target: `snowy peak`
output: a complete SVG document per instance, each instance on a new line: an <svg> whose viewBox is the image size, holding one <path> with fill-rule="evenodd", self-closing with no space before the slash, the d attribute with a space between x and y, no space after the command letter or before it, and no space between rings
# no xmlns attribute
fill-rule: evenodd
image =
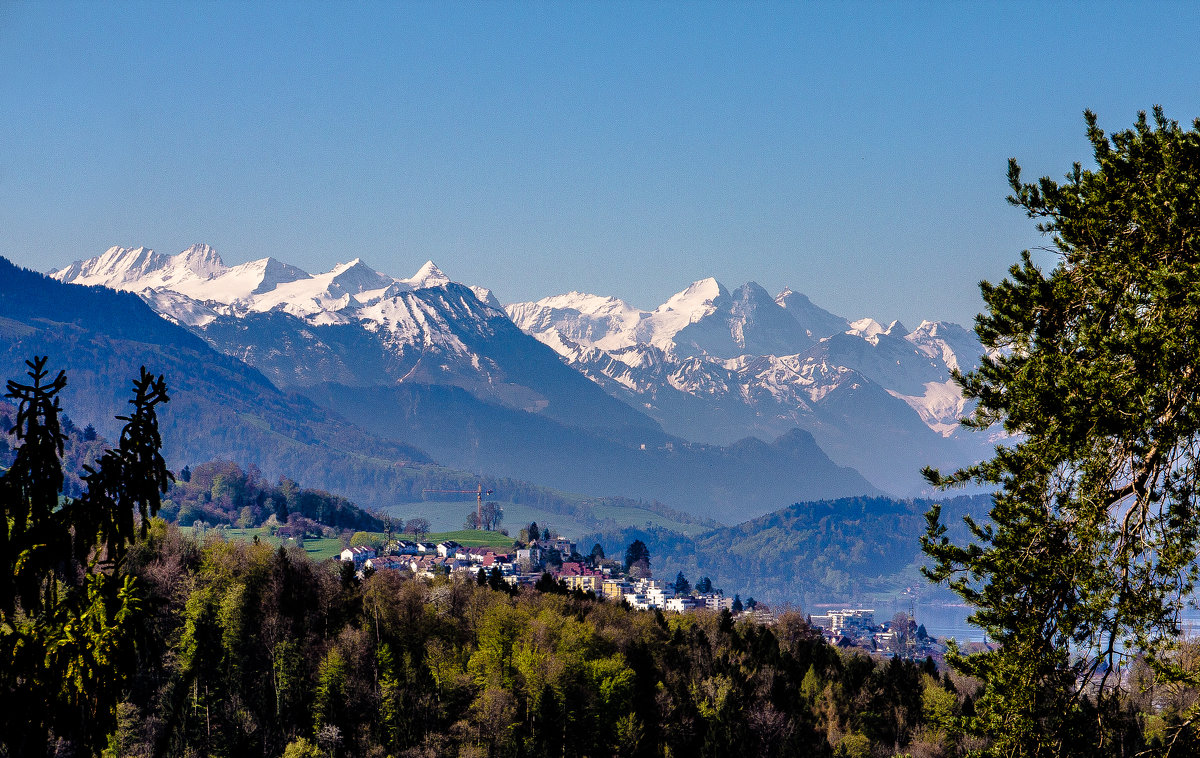
<svg viewBox="0 0 1200 758"><path fill-rule="evenodd" d="M647 345L679 358L710 357L721 361L744 355L795 354L807 349L814 343L803 327L758 284L750 282L731 292L712 277L695 282L652 311L640 310L615 297L601 296L574 291L529 303L510 304L506 309L511 319L524 330L563 353L593 349L613 352Z"/></svg>
<svg viewBox="0 0 1200 758"><path fill-rule="evenodd" d="M980 359L984 351L975 334L962 326L948 322L922 321L922 323L905 338L924 354L944 364L948 370L957 370L968 371L978 367Z"/></svg>
<svg viewBox="0 0 1200 758"><path fill-rule="evenodd" d="M432 260L428 260L407 282L413 289L417 289L440 286L447 284L451 281L439 268Z"/></svg>
<svg viewBox="0 0 1200 758"><path fill-rule="evenodd" d="M150 287L158 287L170 282L193 280L208 280L225 273L228 269L215 249L205 244L196 244L173 256L162 255L146 247L126 248L114 246L98 257L73 264L50 275L64 282L105 286L136 291Z"/></svg>
<svg viewBox="0 0 1200 758"><path fill-rule="evenodd" d="M146 247L127 248L112 246L100 256L84 261L76 261L69 266L51 273L52 277L65 282L73 282L86 285L94 285L98 284L122 288L118 285L136 282L162 269L168 265L170 259Z"/></svg>
<svg viewBox="0 0 1200 758"><path fill-rule="evenodd" d="M209 279L224 273L227 269L222 259L215 249L206 244L195 244L176 255L171 257L169 265L173 270L190 272L200 278Z"/></svg>
<svg viewBox="0 0 1200 758"><path fill-rule="evenodd" d="M845 333L861 337L873 345L878 345L880 336L903 337L908 334L907 328L898 320L894 320L885 327L874 319L867 317L850 323L850 327Z"/></svg>
<svg viewBox="0 0 1200 758"><path fill-rule="evenodd" d="M411 279L397 279L375 270L359 257L337 265L327 272L314 275L269 256L228 268L213 247L198 243L173 256L164 256L146 248L111 248L102 255L51 273L63 282L100 285L139 293L164 316L192 327L203 327L219 314L239 316L278 309L314 324L349 323L366 316L359 311L386 298L423 289L448 286L454 283L431 261L426 262ZM469 287L475 298L497 310L503 310L493 294L483 287Z"/></svg>
<svg viewBox="0 0 1200 758"><path fill-rule="evenodd" d="M878 335L886 333L887 329L881 324L872 318L866 317L850 323L850 327L846 332L861 337L873 344L877 344L878 340Z"/></svg>
<svg viewBox="0 0 1200 758"><path fill-rule="evenodd" d="M368 291L383 290L395 281L391 278L373 269L358 257L346 263L339 264L329 273L330 284L349 294L358 295Z"/></svg>
<svg viewBox="0 0 1200 758"><path fill-rule="evenodd" d="M234 268L232 272L242 268L248 272L255 272L259 274L259 285L249 294L254 295L264 293L282 284L307 278L311 275L296 267L271 257L255 260Z"/></svg>
<svg viewBox="0 0 1200 758"><path fill-rule="evenodd" d="M688 288L674 295L655 310L654 314L663 314L674 313L686 316L690 322L695 321L713 312L715 302L721 298L729 298L729 291L714 278L710 277L693 283Z"/></svg>
<svg viewBox="0 0 1200 758"><path fill-rule="evenodd" d="M810 339L817 341L846 331L849 325L846 319L835 315L813 304L808 297L789 288L786 288L775 297L775 302L792 316L802 328Z"/></svg>
<svg viewBox="0 0 1200 758"><path fill-rule="evenodd" d="M571 291L566 294L547 297L530 304L519 305L532 305L553 311L573 311L590 316L609 316L617 314L643 314L618 298Z"/></svg>
<svg viewBox="0 0 1200 758"><path fill-rule="evenodd" d="M724 357L734 357L739 354L762 355L794 355L807 349L814 343L806 330L759 285L753 281L739 287L733 294L727 321L729 334L738 348L737 353L730 353Z"/></svg>
<svg viewBox="0 0 1200 758"><path fill-rule="evenodd" d="M535 302L510 304L505 310L513 322L521 329L561 352L581 347L618 350L638 343L637 333L639 325L649 314L633 307L616 298L572 291L566 294L547 297Z"/></svg>

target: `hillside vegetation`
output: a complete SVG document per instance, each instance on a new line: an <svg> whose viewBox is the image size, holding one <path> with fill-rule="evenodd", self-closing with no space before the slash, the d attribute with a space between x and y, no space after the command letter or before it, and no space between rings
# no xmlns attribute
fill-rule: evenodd
<svg viewBox="0 0 1200 758"><path fill-rule="evenodd" d="M596 532L583 536L580 543L600 542L606 551L619 549L639 538L651 549L655 574L669 579L681 571L693 580L705 575L728 593L750 594L762 601L807 605L815 603L865 601L925 583L918 571L924 559L915 537L926 526L925 514L936 501L863 497L800 503L732 527L716 528L691 537L672 530L653 526L631 527ZM962 515L984 518L990 503L990 496L956 497L940 501L957 536L963 534Z"/></svg>

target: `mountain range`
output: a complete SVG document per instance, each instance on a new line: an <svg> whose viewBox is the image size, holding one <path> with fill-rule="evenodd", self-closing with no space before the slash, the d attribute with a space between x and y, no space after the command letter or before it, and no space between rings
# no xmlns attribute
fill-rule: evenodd
<svg viewBox="0 0 1200 758"><path fill-rule="evenodd" d="M197 244L172 257L143 248L117 248L50 273L58 281L132 291L165 319L194 333L219 352L248 364L283 392L299 394L375 436L411 445L450 467L529 480L570 491L650 498L728 522L767 513L789 502L885 492L908 495L923 491L919 471L923 465L953 467L985 456L991 440L964 434L954 422L967 408L948 372L975 366L982 351L970 332L954 324L924 321L916 330L835 316L790 289L773 297L753 281L731 291L713 279L696 282L650 312L616 299L576 292L503 307L489 289L454 282L429 261L408 279L380 274L358 258L315 276L272 257L227 267L213 248Z"/></svg>
<svg viewBox="0 0 1200 758"><path fill-rule="evenodd" d="M720 444L751 435L770 440L796 427L809 431L835 462L856 468L882 490L907 496L925 491L919 471L926 464L948 469L985 457L995 439L967 432L956 423L969 409L950 371L976 368L984 351L972 332L952 323L924 321L911 332L897 321L885 326L867 317L851 322L814 305L807 297L788 289L773 297L753 281L731 291L712 278L694 283L652 311L637 309L618 299L574 292L506 307L512 320L612 394L645 411L670 433Z"/></svg>
<svg viewBox="0 0 1200 758"><path fill-rule="evenodd" d="M730 522L754 516L796 500L880 491L851 469L833 464L806 432L792 431L767 443L751 439L725 446L694 442L665 433L656 421L620 400L564 362L553 350L518 329L486 290L451 282L429 262L412 279L391 279L357 260L316 276L271 259L229 267L207 246L196 246L170 257L141 248L117 249L52 273L55 279L132 291L168 321L204 339L209 346L256 369L286 395L301 395L372 436L418 448L443 465L491 476L512 477L572 492L659 500L677 509Z"/></svg>

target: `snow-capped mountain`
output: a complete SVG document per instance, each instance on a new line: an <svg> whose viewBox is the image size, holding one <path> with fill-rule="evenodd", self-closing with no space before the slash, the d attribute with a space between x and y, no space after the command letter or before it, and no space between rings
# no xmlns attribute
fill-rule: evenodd
<svg viewBox="0 0 1200 758"><path fill-rule="evenodd" d="M183 326L222 352L256 368L279 388L302 394L369 432L428 450L442 464L495 475L534 480L566 491L659 499L678 508L736 521L777 508L780 503L878 492L861 474L831 461L807 432L790 427L767 443L751 438L724 447L669 435L641 408L611 394L563 360L556 351L516 327L488 290L454 282L429 261L409 279L382 274L357 258L316 275L268 258L228 267L210 247L195 246L172 257L141 248L116 248L51 274L61 281L101 285L134 292L166 319ZM695 386L707 376L724 392L729 380L707 362L707 353L739 354L758 345L811 344L811 339L790 321L779 319L778 308L760 288L747 287L731 293L712 280L699 283L648 315L593 297L578 325L582 339L589 333L611 335L609 342L664 355L690 351L699 357L675 367L679 382ZM635 333L622 334L629 322Z"/></svg>
<svg viewBox="0 0 1200 758"><path fill-rule="evenodd" d="M315 276L269 257L229 267L210 246L197 244L172 257L143 248L111 248L102 255L50 273L63 282L98 285L135 292L164 317L190 328L220 350L251 364L281 388L300 389L329 382L366 386L406 381L461 386L480 398L586 426L658 428L638 411L610 398L512 325L490 290L454 283L430 260L410 278L397 278L376 271L358 257Z"/></svg>
<svg viewBox="0 0 1200 758"><path fill-rule="evenodd" d="M809 347L815 342L794 318L776 304L766 291L752 281L731 293L713 278L694 283L652 311L639 310L617 299L573 292L529 303L512 304L506 309L511 318L528 333L549 339L554 335L576 345L610 351L648 345L677 357L709 356L730 358L745 354L794 353Z"/></svg>
<svg viewBox="0 0 1200 758"><path fill-rule="evenodd" d="M751 434L770 440L796 426L809 430L835 462L855 467L881 488L910 495L923 490L920 467L961 465L985 456L990 441L964 432L957 422L968 410L960 390L949 377L952 369L969 370L977 366L982 349L972 333L954 324L927 321L911 332L897 321L884 325L868 317L850 322L814 305L806 296L787 289L774 298L753 281L731 292L711 278L694 283L651 312L635 308L618 299L574 292L505 308L513 321L611 393L644 410L670 433L724 444Z"/></svg>
<svg viewBox="0 0 1200 758"><path fill-rule="evenodd" d="M118 248L51 273L57 280L133 291L165 317L192 330L218 349L261 370L275 385L346 404L356 402L353 391L329 391L330 384L353 388L429 385L460 387L481 401L543 416L573 427L619 437L655 445L667 444L662 432L699 443L727 445L751 435L772 442L798 427L810 433L835 463L855 468L879 489L903 495L924 491L919 469L926 465L950 468L984 457L990 441L964 432L956 423L968 408L949 371L973 369L982 350L971 332L950 323L924 322L912 332L896 321L886 325L869 318L851 321L824 310L790 288L773 297L753 281L732 290L711 278L695 282L650 311L637 308L619 299L575 292L502 308L491 291L454 282L430 260L408 279L380 273L357 257L316 275L269 257L229 267L211 247L197 244L172 257L143 248ZM424 423L413 410L404 423ZM370 420L369 409L357 408L363 423ZM477 450L460 462L480 460Z"/></svg>
<svg viewBox="0 0 1200 758"><path fill-rule="evenodd" d="M178 296L161 300L161 312L196 327L219 315L236 315L280 309L314 325L353 322L363 306L371 306L398 294L448 284L451 280L430 260L411 278L397 279L373 270L358 257L316 276L271 257L227 267L215 249L199 243L171 257L143 247L131 248L112 247L100 256L49 273L62 282L108 287L135 292L169 293L195 301L184 308ZM502 307L491 292L483 288L471 288L477 299L495 309ZM178 303L182 309L178 317L170 311L170 302ZM206 304L207 311L197 312L195 305Z"/></svg>

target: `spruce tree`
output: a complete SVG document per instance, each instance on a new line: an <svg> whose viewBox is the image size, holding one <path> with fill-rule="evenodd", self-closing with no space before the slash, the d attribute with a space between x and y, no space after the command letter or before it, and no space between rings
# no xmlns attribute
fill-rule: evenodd
<svg viewBox="0 0 1200 758"><path fill-rule="evenodd" d="M117 449L106 451L95 467L86 467L84 494L74 500L60 496L64 480L61 458L64 440L58 395L67 384L63 371L51 377L45 356L27 362L29 382L8 381L6 397L18 402L17 421L10 431L19 444L13 466L0 477L0 704L0 755L47 755L56 739L82 753L96 752L116 726L116 707L136 663L134 645L136 621L144 609L134 580L120 574L121 563L136 533L135 512L142 518L142 528L157 511L170 479L161 455L155 407L168 400L164 379L152 377L144 368L134 386L133 411L120 419L126 422Z"/></svg>

